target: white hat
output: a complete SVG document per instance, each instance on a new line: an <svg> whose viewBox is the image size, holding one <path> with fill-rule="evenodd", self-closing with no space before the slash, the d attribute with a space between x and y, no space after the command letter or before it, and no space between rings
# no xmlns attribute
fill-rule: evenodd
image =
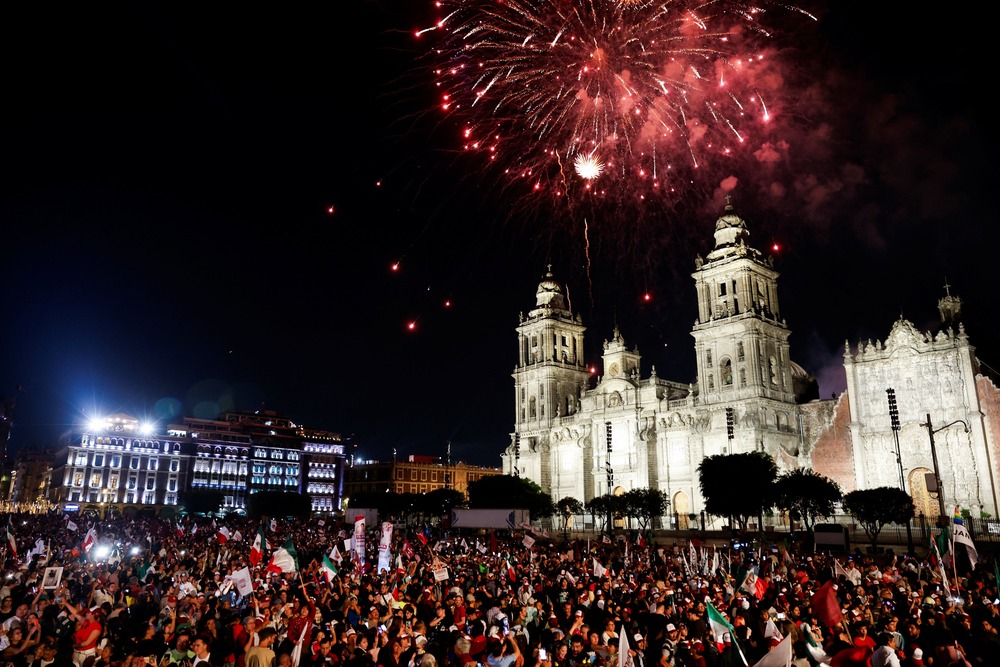
<svg viewBox="0 0 1000 667"><path fill-rule="evenodd" d="M666 626L666 630L669 632L675 631L677 629L675 625L672 623L668 623Z"/></svg>

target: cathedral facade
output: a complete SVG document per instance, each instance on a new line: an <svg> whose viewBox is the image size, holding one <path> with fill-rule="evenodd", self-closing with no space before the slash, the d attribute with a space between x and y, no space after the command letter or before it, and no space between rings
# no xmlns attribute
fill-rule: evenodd
<svg viewBox="0 0 1000 667"><path fill-rule="evenodd" d="M617 328L603 344L602 373L594 387L583 356L585 328L581 316L570 311L562 285L549 272L537 287L535 307L517 325L518 359L513 373L515 418L512 442L503 455L503 472L533 479L556 500L569 496L585 502L595 497L642 487L663 490L683 528L687 515L705 509L697 478L700 461L710 455L762 451L773 457L780 471L808 466L838 482L844 490L902 485L913 495L918 513L939 514L930 438L934 437L941 484L947 502L996 516L997 434L991 424L1000 425L1000 391L981 374L973 349L959 321L960 301L950 295L939 303L945 325L937 335L919 332L907 321L898 321L885 341L845 346L846 392L834 400L817 400L814 380L790 359L789 331L778 301L778 277L772 260L750 245L746 222L728 206L715 225L714 248L704 259L697 257L693 274L698 309L692 332L698 369L695 384L660 379L654 366L648 376L641 375L639 350L630 349ZM890 417L887 397L894 394L898 416Z"/></svg>

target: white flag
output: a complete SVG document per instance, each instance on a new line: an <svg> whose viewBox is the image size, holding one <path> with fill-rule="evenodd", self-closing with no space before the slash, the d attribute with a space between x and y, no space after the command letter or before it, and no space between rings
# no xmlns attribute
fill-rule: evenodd
<svg viewBox="0 0 1000 667"><path fill-rule="evenodd" d="M593 572L595 577L599 579L603 577L607 573L607 569L602 565L594 557L593 562Z"/></svg>
<svg viewBox="0 0 1000 667"><path fill-rule="evenodd" d="M334 562L338 564L342 564L343 558L337 546L335 544L330 554L330 559Z"/></svg>
<svg viewBox="0 0 1000 667"><path fill-rule="evenodd" d="M530 549L533 545L535 543L535 539L529 535L525 535L522 543L525 547Z"/></svg>
<svg viewBox="0 0 1000 667"><path fill-rule="evenodd" d="M793 657L793 648L791 640L791 636L785 638L768 653L763 656L753 667L790 667Z"/></svg>
<svg viewBox="0 0 1000 667"><path fill-rule="evenodd" d="M619 643L617 667L631 667L633 663L633 658L630 654L630 646L627 627L623 625L619 634Z"/></svg>
<svg viewBox="0 0 1000 667"><path fill-rule="evenodd" d="M67 529L74 532L78 530L78 525L71 520L67 522Z"/></svg>
<svg viewBox="0 0 1000 667"><path fill-rule="evenodd" d="M953 529L953 544L963 544L966 548L972 569L974 570L978 561L978 553L967 528L964 525L959 509L956 506Z"/></svg>

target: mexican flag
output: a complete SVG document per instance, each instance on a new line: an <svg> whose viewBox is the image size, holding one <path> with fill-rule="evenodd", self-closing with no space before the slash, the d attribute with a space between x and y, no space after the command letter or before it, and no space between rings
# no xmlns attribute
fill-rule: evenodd
<svg viewBox="0 0 1000 667"><path fill-rule="evenodd" d="M223 526L217 529L216 536L219 544L225 544L230 538L230 532L227 527Z"/></svg>
<svg viewBox="0 0 1000 667"><path fill-rule="evenodd" d="M9 514L8 519L8 523L6 531L6 535L8 542L10 546L10 550L16 560L18 555L17 546L16 540L12 531L11 530L12 522L12 518Z"/></svg>
<svg viewBox="0 0 1000 667"><path fill-rule="evenodd" d="M720 653L723 650L725 645L724 636L728 634L731 642L737 649L744 665L748 664L736 639L733 627L710 602L706 602L708 619L710 627Z"/></svg>
<svg viewBox="0 0 1000 667"><path fill-rule="evenodd" d="M251 547L248 559L251 564L255 566L260 562L264 549L269 549L270 547L265 537L263 524L261 525Z"/></svg>
<svg viewBox="0 0 1000 667"><path fill-rule="evenodd" d="M290 538L280 547L273 552L271 559L265 570L267 572L289 573L298 571L297 552Z"/></svg>
<svg viewBox="0 0 1000 667"><path fill-rule="evenodd" d="M328 583L332 582L333 578L338 574L336 567L328 556L324 555L321 570L323 575Z"/></svg>

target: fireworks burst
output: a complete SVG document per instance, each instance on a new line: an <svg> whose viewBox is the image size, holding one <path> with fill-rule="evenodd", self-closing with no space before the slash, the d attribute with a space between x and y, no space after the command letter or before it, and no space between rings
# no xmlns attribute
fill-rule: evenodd
<svg viewBox="0 0 1000 667"><path fill-rule="evenodd" d="M432 51L441 110L459 123L463 149L483 155L487 163L500 168L510 182L524 182L531 197L546 196L563 203L585 195L645 198L675 191L699 170L767 144L777 130L773 120L782 113L782 77L767 56L772 31L764 20L770 12L809 16L800 10L767 2L755 4L733 0L439 0L439 22L420 34L432 33L440 38Z"/></svg>

